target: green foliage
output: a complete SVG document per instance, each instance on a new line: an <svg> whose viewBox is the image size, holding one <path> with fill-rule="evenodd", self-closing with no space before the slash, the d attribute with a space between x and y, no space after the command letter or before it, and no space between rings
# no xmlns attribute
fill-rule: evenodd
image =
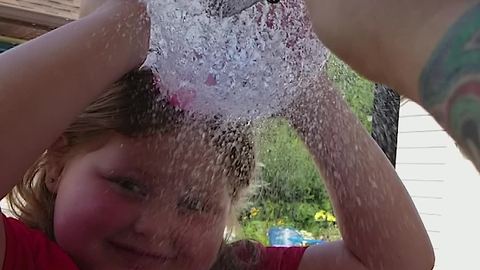
<svg viewBox="0 0 480 270"><path fill-rule="evenodd" d="M364 126L368 131L372 131L372 124L371 117L373 108L374 90L374 83L365 79L352 70L349 66L344 63L332 54L327 63L326 69L328 77L332 80L339 89L343 91L344 97L352 110L356 115Z"/></svg>
<svg viewBox="0 0 480 270"><path fill-rule="evenodd" d="M266 246L269 245L267 236L267 232L270 227L271 224L269 222L261 220L245 220L242 222L243 232L243 237L244 237L248 239L252 239L261 243Z"/></svg>
<svg viewBox="0 0 480 270"><path fill-rule="evenodd" d="M256 143L258 159L261 164L259 174L262 184L257 193L252 199L252 208L244 212L241 219L245 237L265 242L268 229L275 226L293 227L297 229L309 231L317 238L324 238L328 236L320 234L322 229L335 227L334 222L322 222L315 219L316 213L322 210L331 212L332 208L321 177L308 151L296 133L285 120L274 119L264 123L263 127L259 130Z"/></svg>
<svg viewBox="0 0 480 270"><path fill-rule="evenodd" d="M262 165L261 172L261 178L265 183L258 192L257 197L259 201L265 200L280 203L286 205L299 202L317 203L323 208L327 210L331 210L331 206L328 202L328 198L319 173L313 160L301 140L285 120L274 120L265 123L264 128L260 131L257 144L258 148L258 158ZM280 217L279 211L276 211L276 217Z"/></svg>

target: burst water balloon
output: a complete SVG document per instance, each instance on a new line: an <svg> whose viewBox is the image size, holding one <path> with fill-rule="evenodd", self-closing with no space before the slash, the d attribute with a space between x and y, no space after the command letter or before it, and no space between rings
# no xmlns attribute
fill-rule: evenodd
<svg viewBox="0 0 480 270"><path fill-rule="evenodd" d="M211 15L204 0L147 0L152 23L151 51L147 63L156 70L162 86L169 95L177 97L182 105L192 111L204 114L218 114L235 118L252 118L266 116L276 113L291 102L302 89L318 76L326 61L327 51L313 33L306 12L305 4L301 1L293 0L285 0L278 4L259 3L237 15L226 18Z"/></svg>

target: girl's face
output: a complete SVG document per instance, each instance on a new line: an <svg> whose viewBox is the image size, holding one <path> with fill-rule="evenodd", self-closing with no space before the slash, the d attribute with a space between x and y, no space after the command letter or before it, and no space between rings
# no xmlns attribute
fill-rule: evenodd
<svg viewBox="0 0 480 270"><path fill-rule="evenodd" d="M64 167L58 185L54 216L54 230L57 243L74 259L81 269L98 270L109 269L209 269L215 260L223 240L223 235L231 203L221 170L215 163L218 156L213 148L188 136L183 137L168 135L157 138L130 139L119 135L115 135L101 147L91 152L73 157Z"/></svg>

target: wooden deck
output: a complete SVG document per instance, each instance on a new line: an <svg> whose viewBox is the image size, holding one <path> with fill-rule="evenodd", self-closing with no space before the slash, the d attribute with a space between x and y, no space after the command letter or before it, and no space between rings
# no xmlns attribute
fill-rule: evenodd
<svg viewBox="0 0 480 270"><path fill-rule="evenodd" d="M29 39L44 33L50 30L58 27L78 18L80 0L0 0L0 35L5 36L24 39Z"/></svg>

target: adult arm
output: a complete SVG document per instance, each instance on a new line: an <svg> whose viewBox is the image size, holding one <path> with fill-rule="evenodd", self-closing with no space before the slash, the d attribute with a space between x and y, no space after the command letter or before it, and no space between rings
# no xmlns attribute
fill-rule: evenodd
<svg viewBox="0 0 480 270"><path fill-rule="evenodd" d="M368 0L364 1L346 0L307 0L316 33L324 43L328 47L356 70L371 80L384 83L394 88L401 94L423 105L461 146L480 170L480 103L480 6L478 0L428 0L424 1Z"/></svg>

